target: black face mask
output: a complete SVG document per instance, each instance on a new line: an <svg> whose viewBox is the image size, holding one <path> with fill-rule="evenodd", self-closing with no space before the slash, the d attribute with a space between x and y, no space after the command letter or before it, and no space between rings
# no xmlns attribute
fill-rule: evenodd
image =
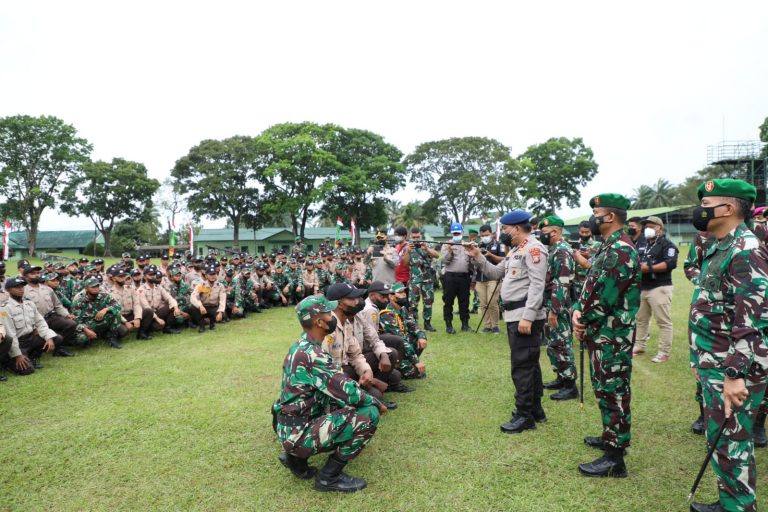
<svg viewBox="0 0 768 512"><path fill-rule="evenodd" d="M512 245L512 238L510 234L505 233L501 233L499 237L499 242L507 247L511 247Z"/></svg>
<svg viewBox="0 0 768 512"><path fill-rule="evenodd" d="M594 236L598 236L601 234L599 228L601 224L607 223L605 219L606 215L599 217L592 215L589 220L590 226L590 230Z"/></svg>
<svg viewBox="0 0 768 512"><path fill-rule="evenodd" d="M378 301L371 299L371 301L375 306L381 310L386 309L389 303L387 300L382 301Z"/></svg>
<svg viewBox="0 0 768 512"><path fill-rule="evenodd" d="M708 231L707 227L710 220L716 218L715 209L722 206L726 206L726 203L710 207L705 207L699 206L694 209L692 215L693 218L692 223L695 228L699 231Z"/></svg>
<svg viewBox="0 0 768 512"><path fill-rule="evenodd" d="M636 228L628 228L627 232L629 236L633 237L638 234Z"/></svg>
<svg viewBox="0 0 768 512"><path fill-rule="evenodd" d="M337 318L333 315L330 320L327 323L326 333L327 335L331 334L336 331L337 325Z"/></svg>
<svg viewBox="0 0 768 512"><path fill-rule="evenodd" d="M541 232L539 236L539 241L546 246L549 246L551 241L551 236L549 233L545 233Z"/></svg>
<svg viewBox="0 0 768 512"><path fill-rule="evenodd" d="M407 297L405 298L396 298L395 301L400 307L407 305L408 302Z"/></svg>
<svg viewBox="0 0 768 512"><path fill-rule="evenodd" d="M28 281L33 284L39 284L43 282L43 279L39 277L34 277L36 278L29 278Z"/></svg>
<svg viewBox="0 0 768 512"><path fill-rule="evenodd" d="M591 236L580 236L580 240L584 243L588 242L591 238Z"/></svg>
<svg viewBox="0 0 768 512"><path fill-rule="evenodd" d="M343 310L345 315L350 317L355 315L364 309L365 305L363 300L359 299L354 307L347 308Z"/></svg>

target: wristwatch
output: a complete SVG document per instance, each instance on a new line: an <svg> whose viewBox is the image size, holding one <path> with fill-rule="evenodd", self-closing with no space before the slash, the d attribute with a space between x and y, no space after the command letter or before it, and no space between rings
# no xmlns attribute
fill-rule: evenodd
<svg viewBox="0 0 768 512"><path fill-rule="evenodd" d="M743 370L738 369L734 367L726 367L725 372L726 376L731 379L740 379L745 377L744 372Z"/></svg>

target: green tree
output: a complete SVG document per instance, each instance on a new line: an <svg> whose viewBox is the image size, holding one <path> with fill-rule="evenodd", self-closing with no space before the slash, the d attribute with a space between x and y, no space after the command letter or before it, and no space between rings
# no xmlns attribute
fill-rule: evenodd
<svg viewBox="0 0 768 512"><path fill-rule="evenodd" d="M508 148L496 140L480 137L465 137L448 139L420 144L405 160L411 181L415 183L418 189L429 193L433 202L428 206L436 208L442 218L448 217L463 222L478 210L483 196L482 190L490 177L502 173L509 164L511 157Z"/></svg>
<svg viewBox="0 0 768 512"><path fill-rule="evenodd" d="M767 144L762 148L761 158L768 158L768 117L766 117L764 121L759 128L759 134L760 140Z"/></svg>
<svg viewBox="0 0 768 512"><path fill-rule="evenodd" d="M40 218L44 210L55 206L72 178L76 176L82 164L87 161L92 148L85 138L78 137L75 128L52 116L33 117L24 115L0 118L0 194L8 198L3 208L11 218L20 219L28 233L28 249L31 256L35 255L37 236Z"/></svg>
<svg viewBox="0 0 768 512"><path fill-rule="evenodd" d="M254 144L259 168L263 170L261 178L264 190L264 199L261 204L262 218L278 218L287 214L290 218L293 234L303 237L307 221L318 214L317 204L325 196L327 188L324 184L329 177L341 171L342 166L332 148L333 139L342 128L329 124L323 125L307 122L301 123L285 123L272 126L255 139Z"/></svg>
<svg viewBox="0 0 768 512"><path fill-rule="evenodd" d="M117 222L114 227L112 235L112 243L117 253L117 243L124 244L124 240L130 240L132 248L138 246L148 244L157 244L162 241L160 234L161 226L158 220L158 216L157 211L153 208L145 208L137 217L122 220Z"/></svg>
<svg viewBox="0 0 768 512"><path fill-rule="evenodd" d="M512 210L525 207L526 199L534 193L530 190L531 182L527 182L523 178L528 171L526 168L531 165L530 162L510 159L509 163L498 173L487 176L486 183L481 190L482 203L484 207L482 213L491 211L501 215Z"/></svg>
<svg viewBox="0 0 768 512"><path fill-rule="evenodd" d="M420 201L412 201L402 206L402 207L393 220L393 225L398 226L403 226L407 228L418 227L420 228L429 222L429 218L423 213L423 203Z"/></svg>
<svg viewBox="0 0 768 512"><path fill-rule="evenodd" d="M395 146L385 142L381 136L368 131L357 129L340 129L333 134L329 148L340 165L339 171L327 179L322 187L324 194L321 212L331 218L342 217L347 225L350 218L354 218L356 225L355 239L360 240L360 227L381 225L387 221L387 198L405 185L405 170L400 161L403 155Z"/></svg>
<svg viewBox="0 0 768 512"><path fill-rule="evenodd" d="M527 193L531 201L531 209L542 214L556 213L564 200L568 207L575 208L579 205L581 196L580 187L584 187L597 173L598 165L594 160L592 150L584 144L581 138L570 139L562 137L550 139L543 143L531 146L518 158L525 162L523 180L528 183Z"/></svg>
<svg viewBox="0 0 768 512"><path fill-rule="evenodd" d="M700 185L704 182L712 179L729 178L735 178L744 179L743 170L739 166L729 165L714 165L705 167L686 179L674 189L674 195L673 204L682 205L693 205L699 203L697 192Z"/></svg>
<svg viewBox="0 0 768 512"><path fill-rule="evenodd" d="M187 155L179 159L171 173L178 191L186 196L187 206L197 221L204 216L214 219L225 217L232 222L234 246L239 246L239 231L244 215L257 211L259 207L259 198L260 192L258 186L261 170L257 165L253 138L244 136L236 136L223 140L205 140L191 149Z"/></svg>
<svg viewBox="0 0 768 512"><path fill-rule="evenodd" d="M73 216L83 215L89 217L104 238L104 248L106 256L112 256L111 247L111 237L116 220L139 217L145 209L152 208L152 197L161 185L158 181L148 177L147 170L143 164L114 157L112 162L98 161L85 163L80 174L71 181L64 193L65 201L60 207L63 212Z"/></svg>
<svg viewBox="0 0 768 512"><path fill-rule="evenodd" d="M642 185L635 191L632 209L642 209L655 208L673 205L677 199L677 188L672 185L668 180L663 179L659 179L654 186Z"/></svg>

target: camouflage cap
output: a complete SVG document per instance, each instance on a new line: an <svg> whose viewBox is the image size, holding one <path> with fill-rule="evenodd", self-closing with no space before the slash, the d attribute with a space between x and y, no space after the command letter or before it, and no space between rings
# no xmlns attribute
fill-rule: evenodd
<svg viewBox="0 0 768 512"><path fill-rule="evenodd" d="M404 292L406 288L405 287L402 283L398 282L392 284L391 289L392 293L395 293Z"/></svg>
<svg viewBox="0 0 768 512"><path fill-rule="evenodd" d="M91 277L83 281L83 286L87 288L88 287L98 287L100 284L99 279L95 277Z"/></svg>
<svg viewBox="0 0 768 512"><path fill-rule="evenodd" d="M182 273L180 268L173 268L172 270L171 268L170 275L172 276L179 275Z"/></svg>
<svg viewBox="0 0 768 512"><path fill-rule="evenodd" d="M560 227L564 227L564 221L560 218L553 215L545 217L539 222L538 226L540 229L544 227L553 227L551 226Z"/></svg>
<svg viewBox="0 0 768 512"><path fill-rule="evenodd" d="M698 188L697 193L700 200L704 197L711 196L733 197L754 202L756 197L756 188L748 182L737 179L714 179L701 184Z"/></svg>
<svg viewBox="0 0 768 512"><path fill-rule="evenodd" d="M48 273L44 274L43 279L45 281L49 281L56 280L60 279L60 276L56 273Z"/></svg>
<svg viewBox="0 0 768 512"><path fill-rule="evenodd" d="M630 201L623 195L615 193L605 193L593 197L590 201L589 204L591 208L601 207L628 210L630 207Z"/></svg>
<svg viewBox="0 0 768 512"><path fill-rule="evenodd" d="M321 295L313 295L302 300L295 308L299 321L303 321L311 319L313 316L334 311L338 305L337 301L330 301Z"/></svg>

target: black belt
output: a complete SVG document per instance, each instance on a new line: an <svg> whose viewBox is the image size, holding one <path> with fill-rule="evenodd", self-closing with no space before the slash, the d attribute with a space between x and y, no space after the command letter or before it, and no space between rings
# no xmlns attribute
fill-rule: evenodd
<svg viewBox="0 0 768 512"><path fill-rule="evenodd" d="M521 300L506 302L503 303L503 309L506 311L510 311L518 309L525 307L527 301L527 297Z"/></svg>
<svg viewBox="0 0 768 512"><path fill-rule="evenodd" d="M312 418L305 416L297 416L291 415L277 414L277 423L288 426L303 426L309 424Z"/></svg>
<svg viewBox="0 0 768 512"><path fill-rule="evenodd" d="M445 272L445 275L460 276L468 276L470 275L469 272Z"/></svg>

